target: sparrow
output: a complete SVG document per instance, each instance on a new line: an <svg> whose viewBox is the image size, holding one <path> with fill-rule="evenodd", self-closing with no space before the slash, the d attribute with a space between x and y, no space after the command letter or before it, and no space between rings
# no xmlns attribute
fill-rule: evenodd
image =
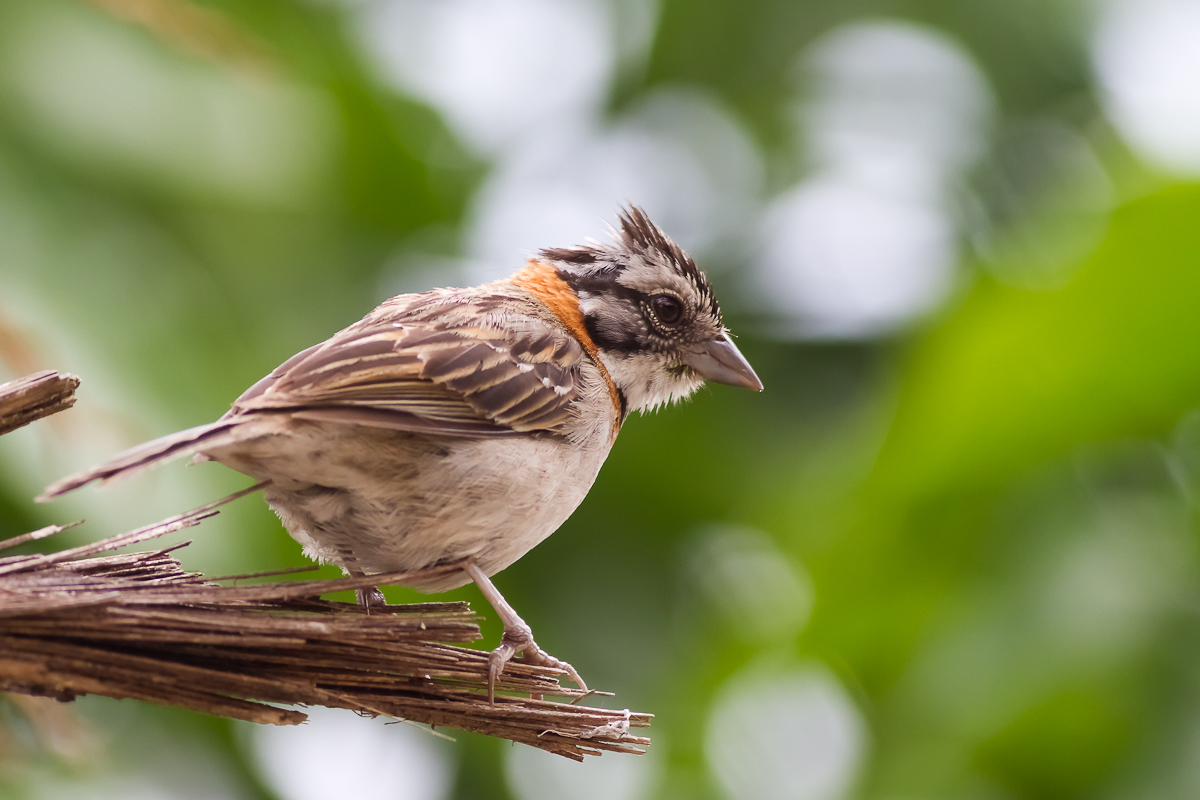
<svg viewBox="0 0 1200 800"><path fill-rule="evenodd" d="M264 484L263 497L308 556L356 576L405 571L404 585L434 594L475 582L503 623L502 642L489 654L489 701L494 702L494 682L512 656L562 670L586 692L586 685L573 667L541 650L527 625L489 580L559 528L587 495L627 416L687 398L708 380L761 391L762 383L731 340L710 283L691 257L634 205L621 210L612 243L545 249L508 278L472 288L439 289L393 297L330 339L298 353L244 392L218 420L151 441L49 486L39 500L48 500L95 481L106 482L180 456L217 461ZM358 592L358 602L369 607L386 604L377 588Z"/></svg>

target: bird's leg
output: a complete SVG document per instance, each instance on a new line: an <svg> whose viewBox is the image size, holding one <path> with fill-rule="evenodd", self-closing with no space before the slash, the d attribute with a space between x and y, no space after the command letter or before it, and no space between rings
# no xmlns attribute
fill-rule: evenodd
<svg viewBox="0 0 1200 800"><path fill-rule="evenodd" d="M385 607L387 603L386 599L379 588L375 587L366 587L355 590L356 599L358 604L365 609L366 612L369 616L371 608L376 608ZM366 577L366 573L355 568L348 566L344 568L351 577Z"/></svg>
<svg viewBox="0 0 1200 800"><path fill-rule="evenodd" d="M381 590L376 587L367 587L355 590L356 598L358 604L366 609L369 615L371 608L381 608L386 606L387 602Z"/></svg>
<svg viewBox="0 0 1200 800"><path fill-rule="evenodd" d="M507 602L489 579L473 561L467 561L464 569L496 612L503 624L504 628L501 644L489 654L488 689L489 703L494 704L494 685L504 666L516 653L521 653L524 661L533 664L547 666L563 670L582 690L587 691L587 686L573 666L546 653L534 641L531 629Z"/></svg>

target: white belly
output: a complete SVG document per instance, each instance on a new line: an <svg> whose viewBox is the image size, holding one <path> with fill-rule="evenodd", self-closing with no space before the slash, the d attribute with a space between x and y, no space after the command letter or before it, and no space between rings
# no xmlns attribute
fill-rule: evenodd
<svg viewBox="0 0 1200 800"><path fill-rule="evenodd" d="M265 498L310 557L368 574L426 569L471 556L488 576L504 569L557 529L584 499L609 451L610 437L601 445L572 445L559 438L432 439L403 432L328 423L298 423L277 434L257 437L206 453L230 467L271 484L264 489ZM424 592L446 591L469 582L464 572L413 577L407 584Z"/></svg>

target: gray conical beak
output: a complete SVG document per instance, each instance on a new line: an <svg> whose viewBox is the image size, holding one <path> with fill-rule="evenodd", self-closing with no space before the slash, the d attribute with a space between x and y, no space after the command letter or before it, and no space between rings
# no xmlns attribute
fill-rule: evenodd
<svg viewBox="0 0 1200 800"><path fill-rule="evenodd" d="M762 391L763 386L753 369L726 334L722 334L719 338L704 343L685 357L685 363L706 380Z"/></svg>

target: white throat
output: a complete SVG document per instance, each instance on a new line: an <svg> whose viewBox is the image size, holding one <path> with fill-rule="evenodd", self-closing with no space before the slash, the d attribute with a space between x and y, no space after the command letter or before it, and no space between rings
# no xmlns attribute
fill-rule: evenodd
<svg viewBox="0 0 1200 800"><path fill-rule="evenodd" d="M681 372L664 369L661 356L651 353L620 353L612 354L601 352L600 357L614 382L624 395L630 412L636 411L643 412L687 398L703 384L703 379L689 371Z"/></svg>

